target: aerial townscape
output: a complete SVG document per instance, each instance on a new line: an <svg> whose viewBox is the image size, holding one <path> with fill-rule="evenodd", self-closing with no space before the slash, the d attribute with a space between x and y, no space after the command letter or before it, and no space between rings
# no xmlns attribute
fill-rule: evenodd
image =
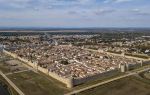
<svg viewBox="0 0 150 95"><path fill-rule="evenodd" d="M0 0L0 95L150 95L150 9L150 0Z"/></svg>
<svg viewBox="0 0 150 95"><path fill-rule="evenodd" d="M2 77L7 80L10 86L14 87L13 93L17 93L27 95L42 95L46 93L57 95L68 95L77 94L86 95L86 91L95 88L95 89L102 85L108 84L108 83L127 78L135 75L148 82L149 81L150 63L150 46L150 36L149 29L138 29L140 30L132 29L132 34L130 29L109 29L90 29L92 30L85 29L85 31L73 29L67 30L68 31L62 30L62 32L56 30L44 31L35 31L29 32L25 30L18 30L23 32L17 33L19 32L15 31L10 32L6 31L0 33L0 39L1 61L0 68L2 72ZM34 88L25 89L23 88L30 85L35 86L34 90L38 90L37 93L29 90ZM54 93L51 89L59 90ZM144 89L147 91L143 95L146 93L149 93L149 90ZM39 83L43 81L44 83ZM120 32L116 32L119 30Z"/></svg>

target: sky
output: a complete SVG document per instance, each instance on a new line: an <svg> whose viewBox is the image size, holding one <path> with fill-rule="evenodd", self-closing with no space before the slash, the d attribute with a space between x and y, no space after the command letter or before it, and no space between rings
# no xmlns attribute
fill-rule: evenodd
<svg viewBox="0 0 150 95"><path fill-rule="evenodd" d="M150 0L0 0L0 27L150 27Z"/></svg>

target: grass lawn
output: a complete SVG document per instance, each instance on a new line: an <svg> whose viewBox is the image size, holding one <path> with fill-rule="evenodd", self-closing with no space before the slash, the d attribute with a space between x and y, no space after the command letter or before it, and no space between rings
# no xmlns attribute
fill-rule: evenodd
<svg viewBox="0 0 150 95"><path fill-rule="evenodd" d="M61 83L57 82L55 81L57 80L49 79L43 76L33 72L34 71L29 71L27 72L20 73L9 75L8 74L9 79L11 79L23 92L27 95L62 95L67 92L68 92L68 89L64 87Z"/></svg>
<svg viewBox="0 0 150 95"><path fill-rule="evenodd" d="M150 84L146 83L145 83L137 78L137 77L132 76L130 77L126 77L128 78L121 79L117 81L112 82L101 86L99 86L95 88L82 92L76 95L150 95Z"/></svg>

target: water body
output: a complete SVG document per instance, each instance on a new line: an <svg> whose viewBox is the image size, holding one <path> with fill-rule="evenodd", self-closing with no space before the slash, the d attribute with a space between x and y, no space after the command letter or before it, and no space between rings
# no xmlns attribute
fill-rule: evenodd
<svg viewBox="0 0 150 95"><path fill-rule="evenodd" d="M8 92L7 86L4 86L1 82L0 84L0 95L10 95L9 90Z"/></svg>

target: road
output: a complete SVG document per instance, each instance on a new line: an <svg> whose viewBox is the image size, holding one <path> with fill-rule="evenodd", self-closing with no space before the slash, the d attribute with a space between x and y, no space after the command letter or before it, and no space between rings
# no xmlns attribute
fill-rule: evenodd
<svg viewBox="0 0 150 95"><path fill-rule="evenodd" d="M94 88L98 86L106 84L110 82L118 80L129 76L137 74L141 72L143 72L149 70L150 70L150 67L146 68L146 67L141 70L132 72L128 72L127 74L114 78L113 78L109 80L107 80L103 82L101 82L97 84L86 87L78 90L75 90L69 93L65 94L66 95L74 95L74 94L82 92L89 89Z"/></svg>
<svg viewBox="0 0 150 95"><path fill-rule="evenodd" d="M13 87L18 93L20 95L25 95L13 82L9 79L8 79L6 75L4 75L0 70L0 75Z"/></svg>

